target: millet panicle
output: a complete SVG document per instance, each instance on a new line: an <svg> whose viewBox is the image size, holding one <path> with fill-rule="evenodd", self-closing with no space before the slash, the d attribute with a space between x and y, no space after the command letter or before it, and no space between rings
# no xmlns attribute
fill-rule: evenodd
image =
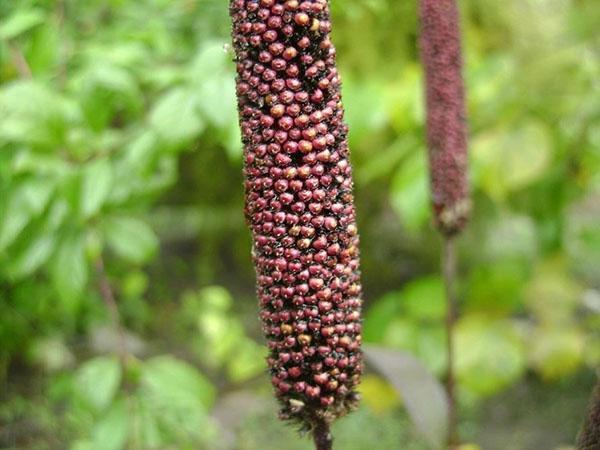
<svg viewBox="0 0 600 450"><path fill-rule="evenodd" d="M331 26L328 0L229 0L237 76L237 98L244 153L244 167L246 200L245 215L253 236L253 258L257 274L257 292L261 310L260 314L270 353L268 359L272 383L281 406L280 418L298 421L306 431L332 421L355 407L359 396L355 391L362 370L360 309L362 302L359 276L358 239L352 190L353 184L340 92L340 77L335 66L335 50L329 38Z"/></svg>
<svg viewBox="0 0 600 450"><path fill-rule="evenodd" d="M577 450L596 450L600 449L600 379L599 379L593 391L589 404L587 416L582 429L578 437L577 446L576 445Z"/></svg>
<svg viewBox="0 0 600 450"><path fill-rule="evenodd" d="M431 189L435 223L439 230L446 235L452 235L461 231L468 221L471 207L468 174L467 134L464 87L462 72L462 59L458 9L455 0L420 0L421 31L420 36L421 58L423 62L425 74L427 121L427 140L429 155Z"/></svg>

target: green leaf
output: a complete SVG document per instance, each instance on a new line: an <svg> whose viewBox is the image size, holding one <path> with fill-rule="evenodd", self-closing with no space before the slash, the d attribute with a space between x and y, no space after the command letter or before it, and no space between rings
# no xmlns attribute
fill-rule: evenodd
<svg viewBox="0 0 600 450"><path fill-rule="evenodd" d="M228 376L235 384L249 379L262 373L265 369L265 364L266 352L263 347L245 336L236 347L236 351L232 358L230 358L228 365Z"/></svg>
<svg viewBox="0 0 600 450"><path fill-rule="evenodd" d="M397 349L415 351L419 337L420 330L418 324L411 320L405 317L395 317L389 323L382 337L378 342L386 346L395 348Z"/></svg>
<svg viewBox="0 0 600 450"><path fill-rule="evenodd" d="M109 160L102 158L94 161L86 165L82 174L81 201L81 210L83 218L88 218L94 215L99 211L109 194L111 189L113 180L111 164Z"/></svg>
<svg viewBox="0 0 600 450"><path fill-rule="evenodd" d="M264 364L265 352L263 347L247 336L240 320L231 311L233 300L230 293L224 288L219 286L209 286L197 292L186 292L183 297L183 306L181 310L179 324L187 328L191 326L197 327L199 340L193 342L195 351L202 359L205 365L213 369L225 369L230 380L240 382L252 377L264 370Z"/></svg>
<svg viewBox="0 0 600 450"><path fill-rule="evenodd" d="M394 173L396 173L396 169L405 157L417 150L420 151L421 145L420 141L413 135L402 135L376 153L371 153L364 155L365 160L356 165L356 178L357 184L362 184L366 185L379 180L388 179Z"/></svg>
<svg viewBox="0 0 600 450"><path fill-rule="evenodd" d="M552 144L549 133L545 125L540 122L529 120L516 127L488 131L475 137L472 144L472 152L475 177L478 183L489 196L497 200L503 200L507 194L522 188L539 179L545 173L551 162Z"/></svg>
<svg viewBox="0 0 600 450"><path fill-rule="evenodd" d="M99 411L105 410L112 402L119 388L122 376L120 363L116 357L99 357L88 361L79 368L76 374L76 386L81 396L92 406Z"/></svg>
<svg viewBox="0 0 600 450"><path fill-rule="evenodd" d="M202 84L199 89L197 98L199 109L210 121L216 128L225 128L231 124L238 126L236 118L237 114L235 92L235 81L233 76L220 76L211 78Z"/></svg>
<svg viewBox="0 0 600 450"><path fill-rule="evenodd" d="M194 96L189 92L182 88L173 88L160 98L150 113L150 125L159 135L166 142L173 145L180 145L190 140L201 133L204 128L204 123L198 113Z"/></svg>
<svg viewBox="0 0 600 450"><path fill-rule="evenodd" d="M16 13L6 19L0 26L0 39L11 39L19 35L44 22L45 18L43 11L36 9L22 9L24 10L17 9Z"/></svg>
<svg viewBox="0 0 600 450"><path fill-rule="evenodd" d="M186 363L171 356L164 355L150 359L145 362L142 370L141 387L156 404L161 404L168 408L196 409L200 407L207 411L213 404L215 397L215 389L205 377L193 367Z"/></svg>
<svg viewBox="0 0 600 450"><path fill-rule="evenodd" d="M504 214L495 219L494 223L490 224L485 243L484 249L491 259L498 260L512 258L526 261L530 261L537 255L538 251L537 247L538 241L537 231L533 220L530 216L511 214L512 215Z"/></svg>
<svg viewBox="0 0 600 450"><path fill-rule="evenodd" d="M366 374L361 377L361 381L358 389L361 396L361 406L364 405L378 415L389 414L394 411L397 407L401 405L400 398L398 393L388 380L374 374Z"/></svg>
<svg viewBox="0 0 600 450"><path fill-rule="evenodd" d="M381 343L390 324L394 320L401 310L401 291L394 291L388 293L378 300L367 310L364 325L363 337L366 342L377 343Z"/></svg>
<svg viewBox="0 0 600 450"><path fill-rule="evenodd" d="M202 289L198 294L202 307L205 311L208 310L217 311L223 313L227 312L233 304L233 300L228 290L220 286L209 286Z"/></svg>
<svg viewBox="0 0 600 450"><path fill-rule="evenodd" d="M122 399L120 399L112 405L107 413L94 426L92 433L93 448L96 450L122 450L126 445L128 436L130 416L127 409L127 403Z"/></svg>
<svg viewBox="0 0 600 450"><path fill-rule="evenodd" d="M379 97L385 104L390 120L391 124L398 134L402 136L408 132L412 132L421 125L424 121L425 112L424 107L425 106L422 74L422 69L420 65L413 62L407 64L402 68L403 77L396 77L395 81L387 86L384 96Z"/></svg>
<svg viewBox="0 0 600 450"><path fill-rule="evenodd" d="M56 26L53 21L46 21L43 25L36 28L31 34L29 41L29 47L25 55L33 75L43 77L47 74L52 72L56 68L60 58L63 44L63 36L61 28Z"/></svg>
<svg viewBox="0 0 600 450"><path fill-rule="evenodd" d="M57 246L56 252L51 265L51 270L52 282L60 297L67 303L71 304L81 296L87 284L88 278L88 264L85 256L84 237L79 233L69 233L62 238Z"/></svg>
<svg viewBox="0 0 600 450"><path fill-rule="evenodd" d="M56 372L68 369L75 361L75 357L69 348L61 337L43 337L35 340L28 348L27 355L30 363L42 368L47 372Z"/></svg>
<svg viewBox="0 0 600 450"><path fill-rule="evenodd" d="M55 245L55 237L51 235L42 234L29 240L24 240L11 250L11 258L4 268L7 276L15 280L24 278L32 274L46 262L51 255Z"/></svg>
<svg viewBox="0 0 600 450"><path fill-rule="evenodd" d="M239 161L242 155L241 132L237 121L233 121L227 126L218 130L219 139L221 144L225 147L227 154L231 161Z"/></svg>
<svg viewBox="0 0 600 450"><path fill-rule="evenodd" d="M575 315L581 294L581 288L573 278L566 260L560 259L550 259L538 265L534 274L524 290L524 299L525 305L537 321L545 325L559 325Z"/></svg>
<svg viewBox="0 0 600 450"><path fill-rule="evenodd" d="M391 185L391 204L408 230L414 232L419 230L430 218L429 196L426 157L424 150L412 154L402 165L393 178Z"/></svg>
<svg viewBox="0 0 600 450"><path fill-rule="evenodd" d="M11 169L14 175L25 175L34 174L40 180L42 176L53 177L66 177L72 170L69 163L56 154L43 154L29 150L22 150L15 156Z"/></svg>
<svg viewBox="0 0 600 450"><path fill-rule="evenodd" d="M409 351L417 357L433 372L442 375L446 367L445 338L444 330L441 324L431 325L422 324L404 317L396 317L388 326L383 337L380 341L381 344L395 349Z"/></svg>
<svg viewBox="0 0 600 450"><path fill-rule="evenodd" d="M143 271L139 270L135 270L126 274L123 278L121 289L123 296L127 298L140 298L146 290L148 286L149 282L149 274Z"/></svg>
<svg viewBox="0 0 600 450"><path fill-rule="evenodd" d="M380 299L367 311L363 335L366 342L381 343L394 332L394 327L402 334L399 330L404 329L397 327L396 319L402 320L409 319L425 322L437 323L443 319L446 310L443 286L441 279L437 276L427 276L408 283L403 290L390 292Z"/></svg>
<svg viewBox="0 0 600 450"><path fill-rule="evenodd" d="M349 137L351 145L358 144L370 134L386 125L387 115L381 100L385 93L382 82L376 79L364 81L356 79L347 75L344 79L344 100L346 107L346 113L345 117L351 130Z"/></svg>
<svg viewBox="0 0 600 450"><path fill-rule="evenodd" d="M439 382L419 360L407 353L369 345L364 348L367 362L373 365L375 369L385 376L399 393L410 416L417 429L434 448L443 448L446 439L448 423L448 408L447 399L443 388Z"/></svg>
<svg viewBox="0 0 600 450"><path fill-rule="evenodd" d="M553 381L574 374L581 366L583 362L586 339L583 333L579 330L572 328L543 326L536 329L528 343L528 357L531 364L536 371L547 381Z"/></svg>
<svg viewBox="0 0 600 450"><path fill-rule="evenodd" d="M211 441L214 436L214 429L208 414L208 410L213 404L215 397L215 388L195 368L184 362L170 356L161 356L150 359L143 364L141 376L139 397L144 409L150 414L157 427L165 432L165 439L188 442L192 440L199 440L205 442Z"/></svg>
<svg viewBox="0 0 600 450"><path fill-rule="evenodd" d="M9 191L7 203L0 216L0 251L12 244L17 238L32 218L40 215L48 203L54 191L54 187L53 182L42 178L30 179L20 184L11 191Z"/></svg>
<svg viewBox="0 0 600 450"><path fill-rule="evenodd" d="M145 132L131 139L124 149L122 157L119 161L122 162L123 167L130 172L137 171L146 172L152 165L156 158L157 146L158 148L156 134L150 130L146 130Z"/></svg>
<svg viewBox="0 0 600 450"><path fill-rule="evenodd" d="M156 411L154 411L152 405L137 396L131 399L134 410L133 416L135 420L132 424L132 435L131 440L140 448L146 448L150 449L159 448L165 444L164 433L161 432L159 420L157 418Z"/></svg>
<svg viewBox="0 0 600 450"><path fill-rule="evenodd" d="M94 446L93 442L92 442L88 440L77 440L70 446L70 450L96 450Z"/></svg>
<svg viewBox="0 0 600 450"><path fill-rule="evenodd" d="M198 87L210 79L214 79L228 70L229 62L229 56L223 49L224 41L210 40L203 43L197 56L193 62L191 71L192 79Z"/></svg>
<svg viewBox="0 0 600 450"><path fill-rule="evenodd" d="M446 312L446 306L443 282L439 276L427 276L418 279L406 285L403 290L402 299L403 306L410 317L421 320L426 320L436 322L444 319Z"/></svg>
<svg viewBox="0 0 600 450"><path fill-rule="evenodd" d="M137 91L135 80L128 71L115 65L107 64L97 64L87 68L85 75L85 82L90 89L101 88L111 92L123 94L129 96L136 97Z"/></svg>
<svg viewBox="0 0 600 450"><path fill-rule="evenodd" d="M497 263L482 265L473 269L469 277L465 298L465 310L470 311L477 311L484 312L489 315L507 315L511 312L515 312L521 307L523 298L522 290L528 276L528 264L508 260L501 260Z"/></svg>
<svg viewBox="0 0 600 450"><path fill-rule="evenodd" d="M457 380L463 388L475 394L483 396L494 394L517 380L523 373L526 367L525 352L520 338L507 321L492 321L483 316L472 315L463 318L457 323L455 331L456 361Z"/></svg>
<svg viewBox="0 0 600 450"><path fill-rule="evenodd" d="M0 122L0 145L4 142L14 142L34 146L36 150L53 151L64 146L69 130L73 131L79 123L81 117L78 105L68 98L49 89L38 81L28 80L21 80L5 84L0 90L0 114L3 118ZM25 97L28 101L24 102Z"/></svg>
<svg viewBox="0 0 600 450"><path fill-rule="evenodd" d="M58 230L60 226L64 224L64 222L68 215L69 211L69 207L67 201L62 199L58 198L51 204L48 210L47 214L44 218L42 229L54 232Z"/></svg>
<svg viewBox="0 0 600 450"><path fill-rule="evenodd" d="M205 310L198 317L198 326L203 338L203 348L207 343L208 347L201 352L206 358L208 364L212 364L213 367L218 367L226 363L233 355L236 348L244 338L243 330L241 324L231 319L227 313L223 311Z"/></svg>
<svg viewBox="0 0 600 450"><path fill-rule="evenodd" d="M81 101L88 121L94 130L99 131L109 127L110 120L117 114L126 119L133 116L141 110L143 105L143 97L135 78L126 69L110 63L104 56L100 56L98 60L94 60L81 74L76 83L80 91Z"/></svg>
<svg viewBox="0 0 600 450"><path fill-rule="evenodd" d="M158 247L158 239L150 227L144 222L138 219L127 217L112 217L105 220L103 228L106 240L111 249L120 256L134 263L142 263L148 260L156 251Z"/></svg>
<svg viewBox="0 0 600 450"><path fill-rule="evenodd" d="M21 203L16 198L18 197L13 195L9 200L7 206L3 209L3 213L0 219L0 250L4 249L12 243L19 235L29 222L31 214L26 208L23 208Z"/></svg>

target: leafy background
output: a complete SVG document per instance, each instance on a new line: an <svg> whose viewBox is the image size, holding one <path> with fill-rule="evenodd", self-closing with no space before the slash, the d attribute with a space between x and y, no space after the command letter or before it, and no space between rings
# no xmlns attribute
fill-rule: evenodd
<svg viewBox="0 0 600 450"><path fill-rule="evenodd" d="M226 2L222 0L2 0L0 12L0 448L98 450L139 449L309 449L311 444L277 421L263 362L264 352L256 312L248 233L243 222L241 164ZM457 329L462 434L470 449L553 449L573 444L600 359L600 113L599 3L593 0L462 0L475 208L473 221L460 243L461 317ZM422 76L416 53L416 2L388 0L333 1L334 27L355 168L357 205L362 239L362 264L366 295L365 341L382 348L378 366L389 367L414 355L439 378L445 367L442 287L438 272L439 239L430 224L423 138ZM438 413L415 379L378 369L375 360L364 377L362 409L335 426L338 449L423 449L431 439ZM421 405L422 419L413 424L405 410L412 404Z"/></svg>

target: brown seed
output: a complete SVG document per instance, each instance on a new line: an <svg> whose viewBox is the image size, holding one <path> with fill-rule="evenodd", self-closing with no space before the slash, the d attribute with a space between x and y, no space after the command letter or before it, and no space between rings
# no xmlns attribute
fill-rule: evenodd
<svg viewBox="0 0 600 450"><path fill-rule="evenodd" d="M313 278L309 280L309 285L311 289L316 290L323 288L324 282L322 279L318 278Z"/></svg>
<svg viewBox="0 0 600 450"><path fill-rule="evenodd" d="M312 342L312 338L310 335L304 334L302 334L297 337L299 343L304 346L308 346Z"/></svg>
<svg viewBox="0 0 600 450"><path fill-rule="evenodd" d="M286 0L285 7L286 9L292 11L297 9L299 5L299 2L296 0L288 0L287 2Z"/></svg>
<svg viewBox="0 0 600 450"><path fill-rule="evenodd" d="M308 153L312 151L313 147L313 146L311 142L306 140L303 140L299 142L299 150L303 153Z"/></svg>
<svg viewBox="0 0 600 450"><path fill-rule="evenodd" d="M295 47L287 47L283 52L282 56L284 59L289 61L289 60L293 59L297 56L298 52Z"/></svg>
<svg viewBox="0 0 600 450"><path fill-rule="evenodd" d="M271 107L270 112L273 117L278 118L283 116L285 112L285 108L283 104L278 104Z"/></svg>
<svg viewBox="0 0 600 450"><path fill-rule="evenodd" d="M301 26L305 26L309 25L310 21L310 17L305 13L301 12L300 13L296 13L294 17L294 21L299 25Z"/></svg>

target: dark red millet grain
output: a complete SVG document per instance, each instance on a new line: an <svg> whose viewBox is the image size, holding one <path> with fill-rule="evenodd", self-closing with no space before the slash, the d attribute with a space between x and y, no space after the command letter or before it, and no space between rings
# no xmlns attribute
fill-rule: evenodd
<svg viewBox="0 0 600 450"><path fill-rule="evenodd" d="M425 73L427 116L427 140L429 152L430 174L433 210L437 227L444 235L452 235L462 230L467 223L470 212L470 197L468 175L467 132L462 71L462 59L458 9L455 0L420 0L421 33L420 37L421 57L423 62Z"/></svg>
<svg viewBox="0 0 600 450"><path fill-rule="evenodd" d="M353 184L340 90L340 77L335 66L335 50L329 38L331 26L328 0L230 0L237 78L238 109L244 147L244 168L246 199L245 214L253 236L253 258L257 274L257 292L261 309L260 314L270 353L268 360L272 383L281 405L280 418L298 421L306 429L316 428L345 414L356 406L358 396L355 390L362 370L361 341L361 287L359 278L358 239L352 190Z"/></svg>

